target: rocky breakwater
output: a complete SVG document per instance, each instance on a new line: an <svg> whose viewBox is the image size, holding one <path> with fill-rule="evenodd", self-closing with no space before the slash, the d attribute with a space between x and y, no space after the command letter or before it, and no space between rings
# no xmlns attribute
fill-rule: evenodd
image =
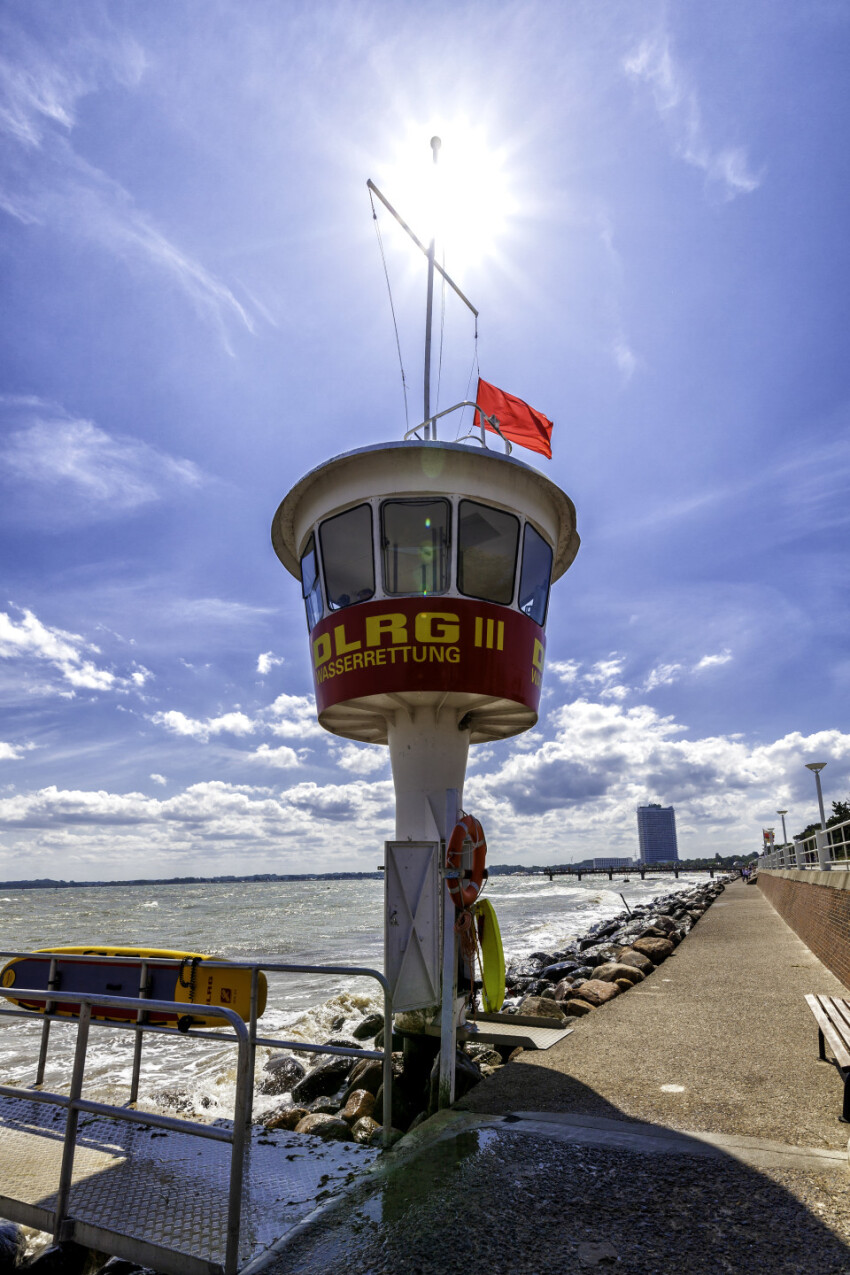
<svg viewBox="0 0 850 1275"><path fill-rule="evenodd" d="M596 925L557 952L536 952L507 968L505 1012L547 1016L562 1024L586 1015L642 981L672 953L725 886L721 880L683 892L663 896Z"/></svg>
<svg viewBox="0 0 850 1275"><path fill-rule="evenodd" d="M506 976L507 995L503 1012L551 1018L554 1024L564 1025L608 1002L648 976L672 952L724 887L720 881L705 886L661 897L598 924L557 951L535 953L508 966ZM268 1133L283 1129L329 1141L351 1141L379 1146L383 1140L383 1061L328 1054L301 1055L276 1054L267 1059L258 1088L261 1094L282 1096L282 1104L260 1118ZM439 1038L425 1034L437 1011L433 1008L396 1015L392 1040L392 1102L390 1144L436 1111L439 1074ZM455 1052L455 1092L458 1099L522 1050L468 1041ZM326 1043L344 1048L383 1048L384 1018L372 1012L354 1026L350 1038L334 1037Z"/></svg>
<svg viewBox="0 0 850 1275"><path fill-rule="evenodd" d="M379 1059L365 1059L341 1055L305 1055L306 1063L291 1055L277 1054L267 1059L258 1087L260 1094L279 1094L285 1099L280 1106L260 1117L266 1131L287 1130L331 1141L350 1141L374 1145L383 1144L383 1062ZM393 1034L390 1144L426 1119L437 1107L439 1038L423 1034L435 1013L433 1009L397 1015ZM504 1062L507 1055L478 1045L456 1051L456 1092L459 1097ZM333 1038L326 1043L347 1048L383 1048L383 1016L371 1013L355 1026L351 1039Z"/></svg>

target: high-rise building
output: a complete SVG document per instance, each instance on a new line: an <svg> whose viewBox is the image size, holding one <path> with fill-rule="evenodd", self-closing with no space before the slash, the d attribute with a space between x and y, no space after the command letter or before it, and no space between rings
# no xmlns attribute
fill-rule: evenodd
<svg viewBox="0 0 850 1275"><path fill-rule="evenodd" d="M648 864L679 861L674 807L663 807L656 803L637 807L638 830L641 862Z"/></svg>

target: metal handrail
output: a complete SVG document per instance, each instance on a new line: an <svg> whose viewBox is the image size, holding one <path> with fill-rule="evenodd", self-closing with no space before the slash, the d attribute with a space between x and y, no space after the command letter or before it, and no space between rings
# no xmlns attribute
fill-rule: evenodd
<svg viewBox="0 0 850 1275"><path fill-rule="evenodd" d="M131 1010L138 1004L135 998L107 995L51 991L51 1003L79 1006L75 1052L69 1092L67 1096L0 1084L0 1095L57 1106L67 1111L58 1189L54 1212L54 1243L71 1237L73 1225L67 1213L72 1181L79 1113L83 1111L137 1124L144 1124L232 1144L224 1275L235 1275L238 1265L245 1141L250 1120L250 1096L252 1085L250 1041L248 1027L234 1011L219 1006L204 1006L204 1014L222 1018L234 1031L238 1050L236 1090L232 1131L224 1129L84 1099L82 1091L93 1007ZM220 1042L221 1037L210 1032L164 1028L150 1024L95 1019L97 1027L210 1039ZM185 1012L186 1004L151 999L146 1001L147 1010L181 1014ZM0 1008L1 1017L33 1018L33 1010ZM14 988L14 998L44 996L44 989ZM68 1024L69 1019L52 1011L44 1017ZM0 989L5 996L11 996L11 989Z"/></svg>
<svg viewBox="0 0 850 1275"><path fill-rule="evenodd" d="M850 866L850 819L826 829L819 829L807 838L796 840L759 856L758 861L759 866L766 869L829 869L835 865L843 867Z"/></svg>
<svg viewBox="0 0 850 1275"><path fill-rule="evenodd" d="M383 1105L382 1136L384 1146L388 1146L392 1121L392 999L388 981L382 973L369 967L354 967L339 965L308 965L204 958L203 964L206 969L245 969L251 971L252 977L249 1037L252 1076L257 1045L306 1053L334 1054L359 1058L382 1060ZM259 972L268 973L325 974L374 978L382 988L384 1003L384 1044L381 1050L356 1049L310 1042L283 1040L257 1036ZM173 966L175 957L149 957L130 953L109 957L93 952L89 954L73 953L74 962L101 964L111 960L124 965L138 961L140 968L140 999L144 1000L144 1008L138 1008L138 1000L132 999L137 1008L136 1023L123 1025L137 1031L129 1102L136 1103L138 1096L141 1063L142 1031L152 1034L175 1034L176 1029L153 1026L145 1021L152 1004L146 997L147 969L152 966ZM46 951L0 951L0 959L31 958L51 962L47 988L50 993L45 1008L60 998L50 990L56 974L55 962L70 954ZM38 1015L44 1022L35 1084L43 1083L50 1026L55 1017L46 1012ZM0 994L17 998L17 989L0 988ZM191 1010L191 1002L181 1004L183 1015ZM249 1121L252 1114L253 1087L249 1097ZM43 988L37 995L46 995ZM68 1022L66 1016L58 1020Z"/></svg>
<svg viewBox="0 0 850 1275"><path fill-rule="evenodd" d="M480 439L472 432L454 441L461 442L468 438L475 438L487 450L486 435L487 424L501 438L505 446L505 451L509 456L512 451L511 442L501 433L498 418L494 416L487 416L478 403L470 400L464 400L450 407L432 415L418 425L407 430L403 437L405 442L414 435L418 441L428 441L420 438L417 431L431 426L440 418L468 406L478 412L481 419L480 424Z"/></svg>

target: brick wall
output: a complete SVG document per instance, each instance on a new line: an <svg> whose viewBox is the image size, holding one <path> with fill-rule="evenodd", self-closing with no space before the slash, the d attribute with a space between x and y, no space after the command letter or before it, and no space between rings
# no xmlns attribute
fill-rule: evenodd
<svg viewBox="0 0 850 1275"><path fill-rule="evenodd" d="M760 870L758 876L758 886L778 913L806 945L846 987L850 988L850 872L838 871L834 872L782 870Z"/></svg>

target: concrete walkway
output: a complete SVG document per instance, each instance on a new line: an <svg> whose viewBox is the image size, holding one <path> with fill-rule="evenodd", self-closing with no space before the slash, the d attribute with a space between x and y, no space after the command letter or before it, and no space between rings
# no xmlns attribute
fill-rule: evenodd
<svg viewBox="0 0 850 1275"><path fill-rule="evenodd" d="M804 993L848 993L786 926L756 888L735 884L727 888L676 951L646 982L580 1021L573 1034L549 1051L525 1054L473 1090L452 1113L442 1113L404 1140L376 1176L294 1238L275 1266L280 1275L312 1275L343 1266L347 1275L434 1275L471 1269L539 1275L613 1268L625 1275L667 1275L668 1271L850 1275L850 1173L846 1151L848 1128L838 1122L842 1088L834 1068L817 1062L817 1033Z"/></svg>
<svg viewBox="0 0 850 1275"><path fill-rule="evenodd" d="M574 1033L549 1051L529 1052L472 1092L458 1106L471 1112L504 1113L519 1110L572 1112L655 1122L671 1128L746 1135L812 1147L846 1148L850 1129L839 1123L842 1089L836 1070L817 1061L817 1027L804 999L805 993L850 994L794 934L757 889L737 881L726 889L672 956L643 983L578 1022Z"/></svg>

